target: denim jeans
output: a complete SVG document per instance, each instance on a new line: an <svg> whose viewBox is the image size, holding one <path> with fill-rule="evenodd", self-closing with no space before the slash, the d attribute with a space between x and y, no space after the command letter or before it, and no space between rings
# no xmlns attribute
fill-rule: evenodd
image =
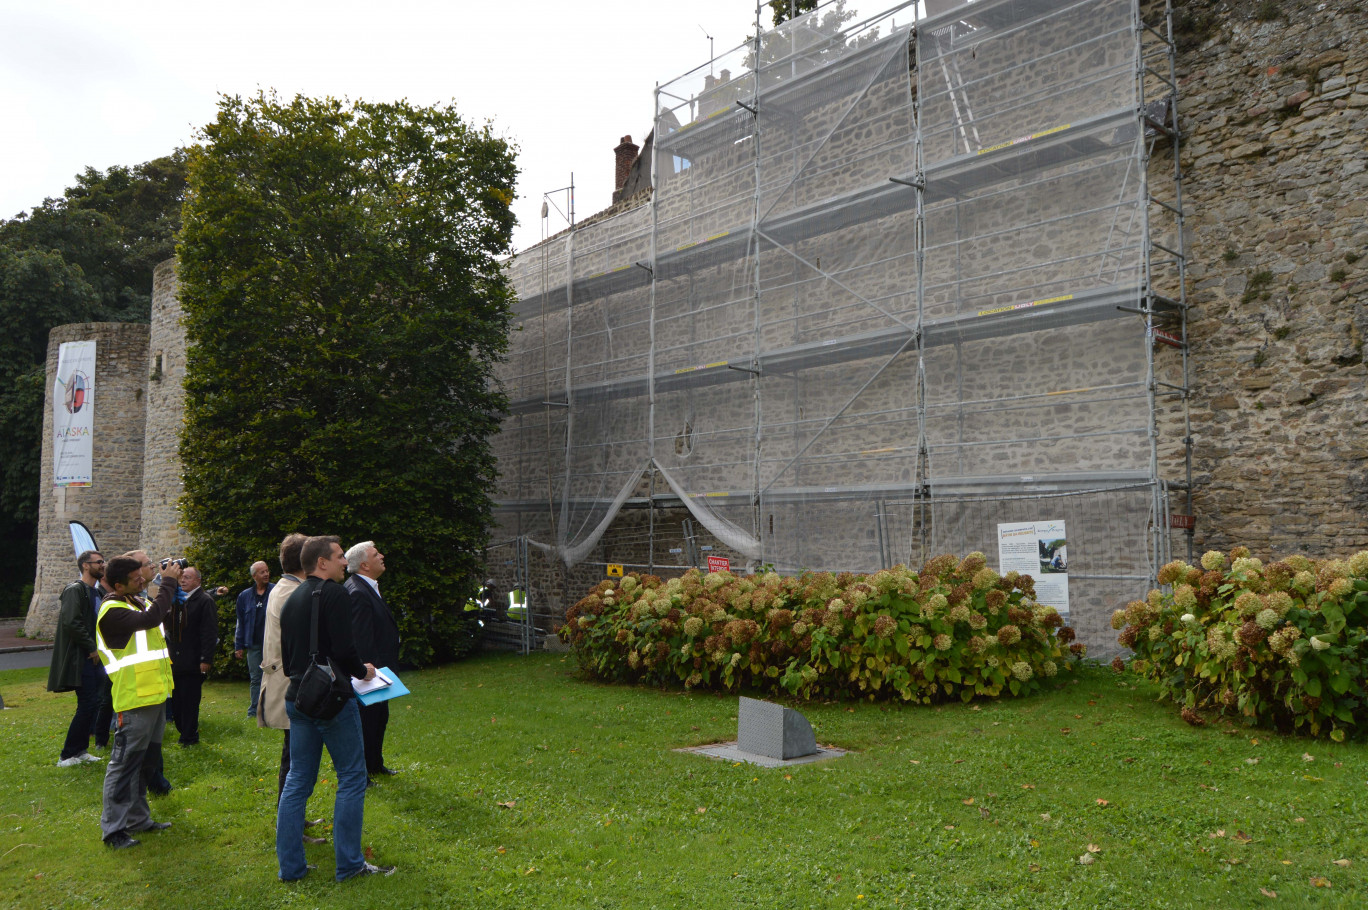
<svg viewBox="0 0 1368 910"><path fill-rule="evenodd" d="M310 718L298 711L293 701L285 701L286 712L290 720L290 766L278 807L276 846L280 879L288 882L301 878L306 874L306 858L302 841L307 801L315 786L323 747L327 747L336 774L337 788L333 818L333 835L337 882L359 873L364 867L365 861L361 846L361 835L367 779L360 721L356 699L352 699L335 718L325 721Z"/></svg>
<svg viewBox="0 0 1368 910"><path fill-rule="evenodd" d="M99 711L101 691L100 677L104 675L102 669L97 669L91 660L83 657L81 667L81 683L76 689L77 703L75 714L72 718L60 756L64 760L87 752L94 719Z"/></svg>
<svg viewBox="0 0 1368 910"><path fill-rule="evenodd" d="M247 717L256 717L258 709L260 690L263 673L261 665L263 654L263 647L245 649L245 654L250 680L250 702Z"/></svg>

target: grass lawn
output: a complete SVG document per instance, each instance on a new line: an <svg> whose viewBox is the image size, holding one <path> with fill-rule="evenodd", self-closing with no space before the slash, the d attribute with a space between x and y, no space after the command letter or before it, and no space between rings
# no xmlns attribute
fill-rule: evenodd
<svg viewBox="0 0 1368 910"><path fill-rule="evenodd" d="M115 907L538 908L924 907L955 908L1368 907L1368 765L1363 744L1323 744L1219 726L1189 727L1144 684L1104 669L1088 669L1043 697L937 708L835 703L803 706L821 741L856 751L836 761L772 771L674 752L674 748L735 738L735 697L603 686L578 678L572 657L489 654L452 666L405 675L413 694L393 704L386 760L402 773L369 792L363 841L379 862L399 865L393 877L335 884L331 845L308 848L319 869L297 885L278 883L272 842L279 735L245 719L246 683L206 684L201 747L166 749L173 794L153 800L154 816L176 826L125 852L103 848L98 827L103 763L60 770L55 764L75 697L44 692L45 669L0 672L5 746L0 754L0 907ZM331 817L332 776L327 760L309 814Z"/></svg>

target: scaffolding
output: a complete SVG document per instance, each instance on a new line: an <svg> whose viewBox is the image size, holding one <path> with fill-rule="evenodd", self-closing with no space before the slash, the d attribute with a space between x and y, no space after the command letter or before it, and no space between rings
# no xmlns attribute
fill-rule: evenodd
<svg viewBox="0 0 1368 910"><path fill-rule="evenodd" d="M518 294L513 350L502 376L512 404L500 439L499 537L526 537L562 574L608 562L654 570L694 563L707 545L752 568L870 571L944 552L997 552L999 524L1036 520L1066 522L1070 619L1093 649L1115 649L1106 624L1112 609L1142 594L1176 546L1191 549L1191 533L1170 529L1192 513L1183 216L1171 7L1159 3L1147 23L1135 0L980 0L957 5L908 3L855 23L838 2L762 33L750 41L657 88L650 202L588 221L515 258L510 268Z"/></svg>

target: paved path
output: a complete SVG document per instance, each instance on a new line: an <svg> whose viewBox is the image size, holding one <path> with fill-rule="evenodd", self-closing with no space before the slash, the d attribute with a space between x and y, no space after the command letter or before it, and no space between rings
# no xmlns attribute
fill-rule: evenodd
<svg viewBox="0 0 1368 910"><path fill-rule="evenodd" d="M0 619L0 670L27 668L50 665L52 644L51 640L37 640L24 638L19 634L25 621L21 618Z"/></svg>

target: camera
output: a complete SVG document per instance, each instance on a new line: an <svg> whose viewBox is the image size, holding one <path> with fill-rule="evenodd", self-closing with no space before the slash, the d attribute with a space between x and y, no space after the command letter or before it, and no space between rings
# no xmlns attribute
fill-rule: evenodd
<svg viewBox="0 0 1368 910"><path fill-rule="evenodd" d="M160 563L160 567L163 571L171 564L173 563L183 570L187 568L189 564L188 560L184 558L170 558L166 559L162 559Z"/></svg>

